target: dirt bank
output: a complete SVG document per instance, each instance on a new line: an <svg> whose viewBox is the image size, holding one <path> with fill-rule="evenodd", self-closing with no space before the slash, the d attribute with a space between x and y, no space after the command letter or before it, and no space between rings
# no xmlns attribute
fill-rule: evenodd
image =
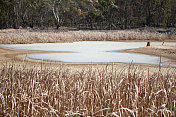
<svg viewBox="0 0 176 117"><path fill-rule="evenodd" d="M176 60L176 46L167 45L163 45L161 46L152 46L144 47L133 49L129 49L125 50L115 51L116 52L123 52L134 53L138 53L150 55L165 57L166 58Z"/></svg>

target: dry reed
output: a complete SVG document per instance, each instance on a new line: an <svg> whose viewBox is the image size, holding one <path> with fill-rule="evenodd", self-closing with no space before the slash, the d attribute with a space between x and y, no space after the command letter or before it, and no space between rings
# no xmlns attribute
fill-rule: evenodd
<svg viewBox="0 0 176 117"><path fill-rule="evenodd" d="M3 44L17 44L36 43L48 43L63 42L82 41L106 41L133 40L143 40L141 41L150 40L158 41L171 40L176 40L176 36L174 35L168 35L155 32L140 31L130 30L109 31L64 31L56 32L52 31L42 32L36 31L32 31L21 29L16 30L12 29L7 29L9 30L0 30L0 43Z"/></svg>
<svg viewBox="0 0 176 117"><path fill-rule="evenodd" d="M112 64L111 70L108 66L101 70L97 69L93 69L92 67L87 67L81 71L75 72L73 73L72 71L63 69L62 66L58 67L58 70L53 71L46 69L48 68L38 70L34 67L33 69L21 68L15 68L13 64L12 66L5 66L0 69L0 116L27 116L34 117L41 116L72 117L95 116L118 117L128 117L126 116L139 117L149 116L156 117L172 117L176 116L176 72L168 73L164 74L159 71L155 73L150 73L149 68L147 74L144 74L144 72L139 72L137 67L130 65L129 69L125 72L124 70L118 72L114 69Z"/></svg>

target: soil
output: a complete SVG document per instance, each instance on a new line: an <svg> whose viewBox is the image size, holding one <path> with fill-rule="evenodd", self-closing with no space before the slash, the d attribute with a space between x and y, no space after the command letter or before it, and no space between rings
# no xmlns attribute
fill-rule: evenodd
<svg viewBox="0 0 176 117"><path fill-rule="evenodd" d="M131 49L116 51L113 52L121 52L134 53L138 53L150 55L165 57L166 58L176 60L176 46L167 45L163 45L161 46L150 46L138 48L132 49Z"/></svg>

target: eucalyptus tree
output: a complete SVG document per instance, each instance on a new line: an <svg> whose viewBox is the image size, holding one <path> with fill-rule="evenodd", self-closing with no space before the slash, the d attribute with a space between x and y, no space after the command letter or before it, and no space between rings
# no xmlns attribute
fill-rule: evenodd
<svg viewBox="0 0 176 117"><path fill-rule="evenodd" d="M171 6L171 15L169 19L168 20L168 21L171 27L172 25L174 27L175 26L176 28L176 6L175 8L176 4L176 1L175 0L171 0L170 4Z"/></svg>
<svg viewBox="0 0 176 117"><path fill-rule="evenodd" d="M116 24L116 17L115 17L118 12L118 7L115 2L115 0L99 0L97 5L96 8L98 9L99 13L98 18L102 19L103 21L103 25L108 25L109 29L112 29L112 27L117 27L115 26Z"/></svg>
<svg viewBox="0 0 176 117"><path fill-rule="evenodd" d="M3 0L0 0L0 29L3 28L4 28L5 24L6 11L5 4Z"/></svg>
<svg viewBox="0 0 176 117"><path fill-rule="evenodd" d="M55 19L55 23L58 30L61 25L62 19L61 17L63 15L61 13L63 12L61 11L62 9L61 8L63 0L45 0L45 1L48 5L53 14L53 15Z"/></svg>
<svg viewBox="0 0 176 117"><path fill-rule="evenodd" d="M161 8L162 6L161 12L162 10L162 21L161 22L163 26L173 26L174 21L176 24L176 0L163 0L161 6L162 4Z"/></svg>
<svg viewBox="0 0 176 117"><path fill-rule="evenodd" d="M2 26L0 27L4 26L2 27L6 27L5 28L13 26L15 29L15 24L13 20L14 20L15 15L14 12L14 8L15 0L1 0L0 3L1 3L0 6L0 12L1 10L0 15L1 15L0 18Z"/></svg>

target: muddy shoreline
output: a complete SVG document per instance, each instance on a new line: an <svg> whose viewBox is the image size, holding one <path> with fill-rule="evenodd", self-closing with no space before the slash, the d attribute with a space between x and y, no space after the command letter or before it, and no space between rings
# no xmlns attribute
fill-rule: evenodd
<svg viewBox="0 0 176 117"><path fill-rule="evenodd" d="M53 53L52 51L35 51L17 50L10 49L8 48L0 47L0 62L2 67L5 63L12 63L12 62L18 65L22 64L23 63L27 63L27 65L29 68L35 66L36 66L40 67L41 63L46 65L50 65L50 67L56 69L58 66L63 65L67 68L69 68L73 70L80 70L87 66L96 66L100 68L101 68L107 65L111 65L112 63L92 63L93 64L87 63L76 63L78 64L70 63L64 63L57 61L49 61L35 60L27 58L26 59L26 55L32 54L47 53ZM137 53L151 55L164 57L173 60L173 62L176 62L176 46L172 46L165 45L161 46L156 46L144 47L132 49L131 49L116 51L113 52L122 52L133 53ZM158 66L159 65L143 64L135 64L144 68L150 67L157 68ZM129 65L130 64L120 63L113 63L114 64L115 64L117 69L119 68L126 67L126 69ZM66 52L59 51L57 53L64 53ZM55 53L57 52L53 52Z"/></svg>
<svg viewBox="0 0 176 117"><path fill-rule="evenodd" d="M151 55L163 57L170 59L176 60L176 46L164 45L162 46L154 46L144 47L132 49L121 50L119 51L112 51L115 52L119 52L134 53L138 53L142 54Z"/></svg>
<svg viewBox="0 0 176 117"><path fill-rule="evenodd" d="M108 41L129 42L176 42L176 38L175 34L170 36L165 34L161 34L156 31L150 30L146 30L142 31L138 29L128 30L106 31L74 31L52 32L54 31L48 32L33 31L31 32L29 31L24 29L20 30L12 29L7 29L3 30L0 30L0 44L22 44L27 43L25 44L34 43L60 43L65 42L88 41ZM7 48L0 47L0 66L5 66L3 65L8 64L15 63L17 66L25 63L28 68L35 66L40 67L41 63L41 60L34 60L26 58L27 53L28 54L50 53L53 53L50 51L32 51L18 50L14 50ZM145 47L133 49L126 50L122 50L119 52L137 53L151 55L160 56L168 58L174 60L176 60L176 46L170 47L165 45L161 47ZM111 65L112 63L95 63L89 64L91 63L78 64L70 63L66 63L51 61L42 61L42 64L48 65L52 68L57 68L58 66L63 65L67 67L68 68L75 70L80 70L85 67L88 66L95 66L100 67L98 68L104 67L107 65ZM149 67L157 68L159 66L157 65L141 64L137 64L135 65L142 66L145 70ZM130 64L121 63L113 63L114 65L115 64L117 69L119 68L120 69L124 67L128 67L129 65ZM62 53L64 52L59 52Z"/></svg>

